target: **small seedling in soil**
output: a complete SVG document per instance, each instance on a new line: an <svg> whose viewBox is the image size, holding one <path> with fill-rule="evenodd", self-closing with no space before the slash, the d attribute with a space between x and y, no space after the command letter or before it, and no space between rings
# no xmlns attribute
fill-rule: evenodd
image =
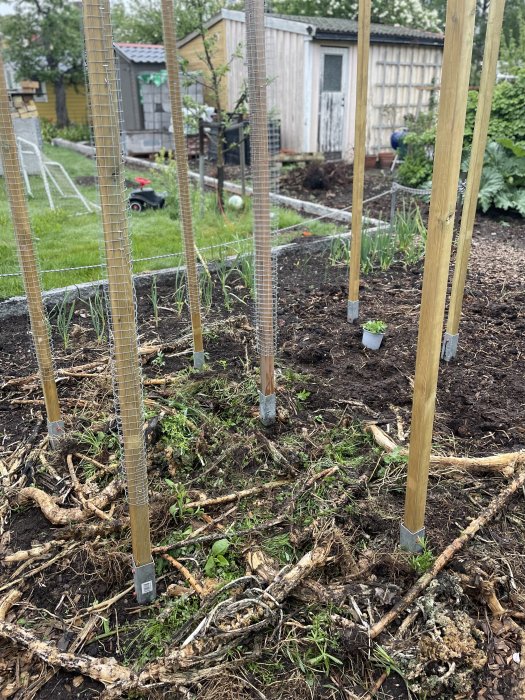
<svg viewBox="0 0 525 700"><path fill-rule="evenodd" d="M427 572L432 567L435 558L432 552L428 547L428 543L426 539L419 539L418 541L423 550L420 554L412 556L410 560L410 563L417 575L421 575Z"/></svg>
<svg viewBox="0 0 525 700"><path fill-rule="evenodd" d="M371 320L362 325L363 329L371 333L376 334L382 334L386 331L387 325L386 323L380 320Z"/></svg>
<svg viewBox="0 0 525 700"><path fill-rule="evenodd" d="M230 540L223 538L214 542L204 568L206 575L210 577L214 576L218 576L225 570L230 568L231 563L225 555L228 551L231 545Z"/></svg>
<svg viewBox="0 0 525 700"><path fill-rule="evenodd" d="M68 295L66 294L61 302L54 307L52 314L56 320L56 326L58 333L62 339L64 350L68 349L70 345L71 331L71 326L76 303L75 299L71 304L68 305Z"/></svg>
<svg viewBox="0 0 525 700"><path fill-rule="evenodd" d="M152 304L153 315L155 326L158 327L159 319L159 299L157 285L157 278L156 276L152 278L150 299Z"/></svg>
<svg viewBox="0 0 525 700"><path fill-rule="evenodd" d="M210 310L212 304L213 290L213 281L209 272L208 271L204 271L200 279L200 285L201 297L204 308L208 311Z"/></svg>
<svg viewBox="0 0 525 700"><path fill-rule="evenodd" d="M182 313L184 306L186 298L185 277L184 272L177 272L175 280L175 306L178 316L180 317Z"/></svg>
<svg viewBox="0 0 525 700"><path fill-rule="evenodd" d="M311 394L312 393L306 390L300 390L296 395L298 400L302 402L303 402L307 401Z"/></svg>
<svg viewBox="0 0 525 700"><path fill-rule="evenodd" d="M100 344L104 342L106 325L106 310L103 295L98 289L93 297L89 297L88 302L91 321L96 335L97 341Z"/></svg>
<svg viewBox="0 0 525 700"><path fill-rule="evenodd" d="M249 292L251 297L254 298L254 267L253 258L249 255L245 255L237 257L237 268L239 275L241 278L244 286Z"/></svg>
<svg viewBox="0 0 525 700"><path fill-rule="evenodd" d="M163 352L159 350L156 356L152 361L152 365L153 365L159 368L164 367L166 363L165 360L165 356Z"/></svg>

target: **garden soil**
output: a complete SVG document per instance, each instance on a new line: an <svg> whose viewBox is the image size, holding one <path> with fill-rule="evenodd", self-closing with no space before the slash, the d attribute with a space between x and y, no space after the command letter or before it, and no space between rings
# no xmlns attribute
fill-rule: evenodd
<svg viewBox="0 0 525 700"><path fill-rule="evenodd" d="M277 261L279 284L277 374L279 418L275 426L264 431L256 420L256 395L243 378L256 376L252 301L249 292L236 272L229 278L233 307L225 310L218 280L214 284L214 302L204 318L209 367L199 375L187 373L192 351L180 338L188 335L188 318L176 314L171 280L158 281L160 308L155 322L148 292L139 293L138 316L141 346L158 348L141 356L149 405L146 426L152 498L152 535L155 543L165 542L174 530L189 531L204 523L199 512L172 517L165 479L184 482L194 498L234 492L240 488L281 478L290 480L291 490L239 501L223 525L240 528L277 517L312 470L336 464L339 476L313 486L310 500L301 499L289 521L235 540L235 566L244 574L246 553L266 546L282 565L300 556L323 538L332 537L332 560L311 580L309 598L305 591L283 602L283 625L275 635L269 629L245 639L234 664L225 663L222 675L185 689L150 690L148 697L216 699L235 698L358 698L388 669L379 698L407 698L407 685L418 698L505 700L521 696L524 652L525 576L521 544L525 526L521 493L462 551L411 608L415 618L407 633L394 638L399 620L379 640L383 651L370 652L368 641L337 626L332 615L340 614L358 625L376 623L417 579L420 565L397 548L406 473L405 459L385 457L362 430L368 421L380 425L402 449L408 445L423 263L408 267L401 262L361 278L362 320L381 318L389 327L378 353L362 348L360 327L346 323L347 266L331 260L329 245L321 249L310 237L300 238L296 247L281 254ZM26 317L5 320L0 340L1 373L0 416L3 437L0 458L10 464L14 451L26 445L10 486L3 485L7 497L0 553L6 555L64 537L72 550L40 574L30 573L50 557L33 561L21 574L22 603L9 615L37 635L66 649L90 617L78 617L87 607L123 592L129 584L129 534L125 528L106 538L66 534L64 528L51 526L37 507L18 503L12 487L33 484L57 497L65 508L76 502L64 457L87 452L83 431L104 438L115 433L106 347L97 345L85 305L76 305L70 350L60 350L60 338L54 334L57 368L93 366L60 378L59 390L70 436L57 456L41 448L44 426L38 384L30 376L36 369ZM483 456L525 449L523 365L525 352L524 223L518 218L480 215L477 219L457 360L440 366L433 451L446 455ZM426 527L431 552L437 556L507 483L503 476L446 470L431 476ZM82 652L134 664L152 639L139 636L139 623L165 617L167 584L187 585L175 569L163 567L159 581L159 602L145 610L138 608L130 591L94 619ZM56 672L3 639L0 643L0 686L6 698L98 698L103 686L77 673ZM162 419L181 410L180 396L188 397L202 413L202 426L189 453L177 458L162 432ZM346 206L351 177L334 170L328 187L313 187L296 168L282 188L285 194L307 196L331 205ZM319 668L312 629L325 630L331 655L338 660ZM201 579L208 551L173 552ZM115 466L115 446L107 439L95 459L109 474ZM484 596L489 583L511 616L493 616ZM388 184L388 174L366 174L369 197ZM1 585L8 583L18 565L0 563ZM205 510L213 519L225 514L225 505ZM117 502L113 518L124 519L125 507ZM165 407L159 418L150 407Z"/></svg>

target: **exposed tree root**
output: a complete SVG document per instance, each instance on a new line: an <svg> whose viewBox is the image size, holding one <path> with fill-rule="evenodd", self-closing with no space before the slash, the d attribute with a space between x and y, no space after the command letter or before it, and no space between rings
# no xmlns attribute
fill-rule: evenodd
<svg viewBox="0 0 525 700"><path fill-rule="evenodd" d="M55 525L68 525L72 523L84 521L93 515L92 507L98 510L102 510L108 506L120 493L123 489L123 482L116 478L97 496L89 501L90 507L85 509L80 507L70 508L64 508L58 505L55 498L40 489L33 487L22 488L17 495L17 499L21 502L28 500L32 500L41 510L46 519Z"/></svg>
<svg viewBox="0 0 525 700"><path fill-rule="evenodd" d="M262 485L219 497L206 499L195 501L185 504L185 508L196 508L213 505L218 505L235 501L245 497L291 484L289 480L275 480Z"/></svg>
<svg viewBox="0 0 525 700"><path fill-rule="evenodd" d="M8 594L0 601L0 622L4 622L7 614L14 604L20 600L22 594L19 590L15 589Z"/></svg>
<svg viewBox="0 0 525 700"><path fill-rule="evenodd" d="M27 550L19 550L11 554L5 556L3 560L4 564L18 563L19 562L26 561L33 558L37 558L47 554L54 548L64 544L66 540L53 540L41 545L39 545Z"/></svg>
<svg viewBox="0 0 525 700"><path fill-rule="evenodd" d="M179 571L192 587L201 598L204 594L204 589L187 568L170 555L166 553L161 556L167 561L175 568Z"/></svg>
<svg viewBox="0 0 525 700"><path fill-rule="evenodd" d="M106 688L103 698L119 698L123 692L131 690L147 694L149 688L163 684L168 684L173 687L196 682L225 671L224 663L211 666L205 663L199 668L193 669L188 667L202 660L203 652L208 660L218 660L231 646L227 640L234 640L235 644L252 631L270 623L280 611L280 605L296 586L308 575L328 561L331 542L309 552L289 571L280 573L261 595L260 599L249 598L239 611L239 601L232 601L232 611L221 617L221 626L219 634L205 635L206 627L202 633L203 637L198 639L198 633L202 627L201 623L192 635L193 641L171 650L165 657L149 662L139 674L120 664L113 658L97 658L87 655L62 652L53 644L39 640L31 631L1 619L21 595L16 591L11 592L0 605L0 637L22 646L49 665L84 674L104 684Z"/></svg>
<svg viewBox="0 0 525 700"><path fill-rule="evenodd" d="M438 556L430 570L422 576L397 604L379 621L370 629L370 638L374 639L380 635L388 625L407 609L445 566L450 562L457 552L461 550L466 543L499 512L506 506L515 492L525 484L525 468L521 473L494 499L478 518L472 521L450 545Z"/></svg>
<svg viewBox="0 0 525 700"><path fill-rule="evenodd" d="M525 461L525 452L513 452L485 457L461 457L451 456L431 455L430 460L431 466L439 468L455 467L455 468L475 471L494 472L502 473L505 476L510 476L514 473L516 463ZM396 452L401 455L408 455L408 449L398 447L394 441L378 426L374 424L370 424L366 426L366 430L371 433L378 445L388 453Z"/></svg>

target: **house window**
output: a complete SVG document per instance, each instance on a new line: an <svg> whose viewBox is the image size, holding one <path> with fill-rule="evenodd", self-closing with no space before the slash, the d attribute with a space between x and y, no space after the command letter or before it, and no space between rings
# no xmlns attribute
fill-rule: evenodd
<svg viewBox="0 0 525 700"><path fill-rule="evenodd" d="M324 56L323 81L323 92L340 92L342 84L343 60L343 56L340 54L332 54L326 53Z"/></svg>
<svg viewBox="0 0 525 700"><path fill-rule="evenodd" d="M8 91L15 91L19 88L19 84L16 78L16 71L14 65L6 62L5 67L5 74L7 86Z"/></svg>

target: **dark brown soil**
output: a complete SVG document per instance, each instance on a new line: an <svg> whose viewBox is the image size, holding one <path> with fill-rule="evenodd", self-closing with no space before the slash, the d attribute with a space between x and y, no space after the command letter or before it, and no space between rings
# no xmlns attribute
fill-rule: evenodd
<svg viewBox="0 0 525 700"><path fill-rule="evenodd" d="M231 409L241 382L258 362L254 351L253 304L240 278L233 274L228 283L240 299L226 312L217 280L214 289L214 303L205 320L210 368L195 378L194 398L203 413L222 419L220 436L204 425L195 450L211 471L202 476L202 462L176 463L176 478L194 489L215 495L284 476L300 482L310 465L329 454L338 432L372 418L399 440L397 423L408 437L423 265L407 268L400 263L362 278L361 317L383 319L389 324L386 339L378 353L362 349L360 328L346 324L347 267L331 263L328 248L321 250L306 239L300 249L279 256L278 363L278 403L281 416L276 426L263 432L256 421L256 391L238 408ZM434 448L446 454L486 455L525 448L523 365L525 353L524 222L480 216L477 220L457 361L440 367ZM512 629L492 617L478 595L459 583L479 566L494 581L503 606L523 613L525 578L521 547L524 531L521 501L516 497L502 516L497 518L458 556L420 603L423 613L408 636L393 645L388 634L380 638L418 697L455 664L449 684L438 686L441 700L505 700L515 696L517 667L512 655L521 652L520 639ZM302 516L270 534L288 534L296 552L306 552L325 518L348 553L318 576L321 584L339 583L348 587L342 610L349 616L353 601L372 624L393 605L417 578L409 558L396 551L399 522L403 509L405 472L403 464L383 464L380 452L361 434L354 446L358 460L345 453L337 479L315 494L330 516L314 510L313 523ZM115 595L129 586L129 538L126 530L101 543L85 543L42 573L21 583L25 607L20 612L39 635L57 642L70 632L67 621L80 609ZM500 477L451 473L431 478L426 526L432 551L437 555L505 484ZM171 280L158 282L160 306L158 323L153 322L149 288L138 290L138 314L141 345L162 343L163 355L143 358L145 378L156 379L186 371L192 354L175 343L189 330L187 315L176 316ZM2 456L8 458L15 446L43 435L42 405L37 383L1 389ZM345 688L359 695L384 669L369 662L367 646L340 635L336 652L345 667L333 666L329 680L320 674L313 693L320 700L348 697ZM89 408L74 402L93 400L103 433L111 429L112 404L110 376L67 378L58 383L68 428L82 431L91 425ZM163 602L139 611L130 593L107 613L113 631L117 621L123 633L101 639L100 620L83 651L93 655L133 659L133 623L161 614ZM61 538L63 529L50 526L36 507L17 506L15 495L9 492L10 507L0 544L2 554ZM303 698L304 679L283 651L270 682L257 674L277 660L273 639L257 667L246 670L247 678L270 699ZM26 317L5 321L0 343L2 378L23 377L36 370ZM15 474L60 498L64 506L74 505L64 454L87 450L74 435L61 454L52 459L58 482L31 456ZM60 352L60 338L54 336L58 367L73 367L105 355L105 348L97 346L84 305L77 306L70 350ZM85 677L77 688L77 675L60 672L38 691L37 698L97 698L101 687ZM464 614L468 619L466 645L474 645L485 661L478 666L473 654L458 647L451 655L423 656L420 639L446 647L439 621L445 618L465 632ZM148 424L148 458L152 491L160 492L173 471L153 417ZM194 515L173 524L164 495L152 508L152 539L157 544L174 531L202 524ZM262 510L265 520L280 512L283 500L270 496L251 500L233 516L233 524ZM285 619L307 630L311 625L310 608L297 601L286 602ZM147 386L148 397L172 407L178 396L177 382L172 386ZM405 682L394 672L383 686L384 698L406 698ZM202 700L231 697L206 683L192 691ZM187 563L200 576L207 552L189 551ZM285 463L273 462L266 446L269 438L285 456ZM238 543L238 555L265 540L256 535ZM237 388L228 397L214 391L215 383L225 380ZM174 570L158 582L161 595L169 582L184 583ZM348 186L336 172L324 193ZM372 475L367 488L356 489L355 478L363 474ZM346 494L345 506L330 514L329 505ZM12 659L13 649L1 642L0 659ZM236 697L246 700L254 696L244 686ZM2 566L2 584L16 567ZM227 467L217 468L217 459L228 453ZM182 697L163 689L161 697ZM22 688L15 697L32 697ZM264 640L257 637L252 644L256 650ZM115 518L126 511L119 503ZM235 681L225 675L230 691ZM211 508L212 518L223 511ZM105 463L110 454L97 457Z"/></svg>

